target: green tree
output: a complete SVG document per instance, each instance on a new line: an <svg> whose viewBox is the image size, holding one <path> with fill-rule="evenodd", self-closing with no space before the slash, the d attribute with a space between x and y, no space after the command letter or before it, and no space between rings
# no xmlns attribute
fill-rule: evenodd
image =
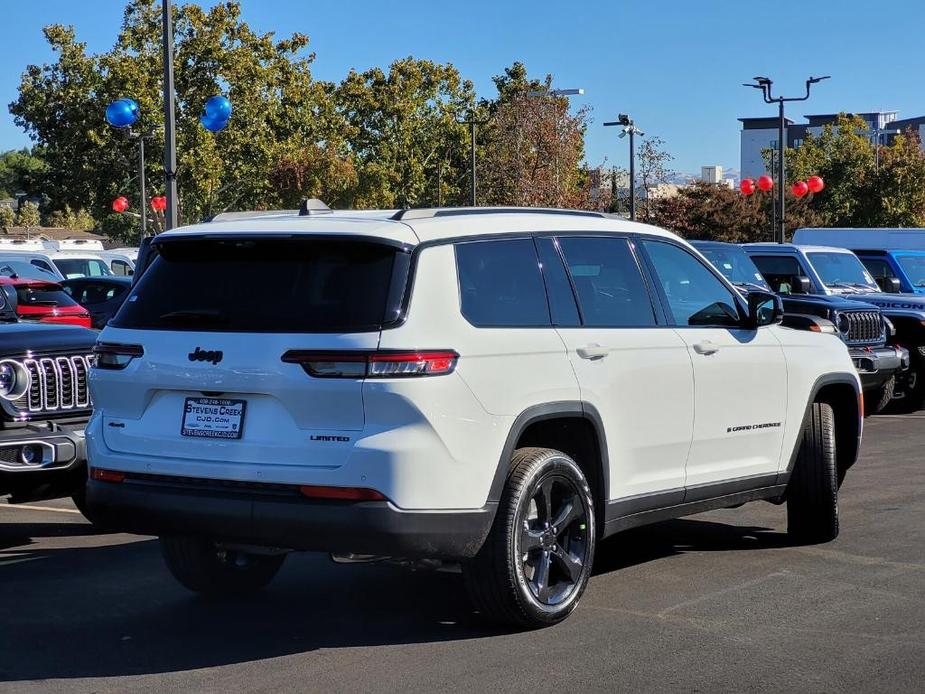
<svg viewBox="0 0 925 694"><path fill-rule="evenodd" d="M480 183L479 202L485 204L525 206L584 207L609 205L609 196L592 201L590 174L584 162L584 137L589 121L590 110L586 106L571 112L569 99L561 96L537 96L537 92L549 92L553 77L548 74L544 80L530 79L523 63L515 63L493 79L498 92L495 100L482 102L480 108L481 118L487 121L480 137L482 144L478 167Z"/></svg>
<svg viewBox="0 0 925 694"><path fill-rule="evenodd" d="M878 203L871 195L875 188L875 153L865 121L857 116L840 114L835 123L824 125L821 135L808 134L799 148L786 150L787 186L798 180L804 180L813 175L822 176L827 187L821 194L812 196L811 205L828 226L877 226Z"/></svg>
<svg viewBox="0 0 925 694"><path fill-rule="evenodd" d="M15 213L11 207L4 205L0 206L0 228L7 229L13 226L15 222Z"/></svg>
<svg viewBox="0 0 925 694"><path fill-rule="evenodd" d="M333 102L333 85L313 80L310 69L314 56L307 52L308 38L300 33L278 41L272 34L258 34L240 19L240 3L226 1L206 11L194 3L175 7L178 172L181 218L188 223L226 209L277 207L304 193L326 196L331 188L337 197L341 184L322 175L291 178L281 191L271 173L285 161L305 165L305 152L311 153L310 166L323 173L349 164L350 151L343 137L344 121ZM135 189L136 142L104 122L105 107L116 98L129 96L138 102L143 115L140 128L152 130L148 153L162 152L160 3L155 0L129 0L114 48L92 55L70 27L51 25L43 31L57 59L51 64L27 66L16 101L9 107L17 122L40 145L47 166L42 183L54 209L84 207L115 235L128 234L132 220L110 214L111 201L120 194L131 195ZM228 127L217 135L206 131L197 121L207 97L221 93L228 95L235 109ZM157 155L147 157L148 192L155 194L163 177L162 163Z"/></svg>
<svg viewBox="0 0 925 694"><path fill-rule="evenodd" d="M651 214L653 199L653 191L660 185L666 184L674 173L669 167L670 163L674 158L666 148L663 140L657 136L651 136L641 140L637 148L636 158L638 167L637 176L638 183L643 189L645 193L642 208L642 220L648 220Z"/></svg>
<svg viewBox="0 0 925 694"><path fill-rule="evenodd" d="M925 227L925 154L918 136L913 130L896 137L893 146L881 148L879 165L874 178L875 196L878 205L877 220L880 225L890 227Z"/></svg>
<svg viewBox="0 0 925 694"><path fill-rule="evenodd" d="M35 203L30 201L26 201L22 203L16 217L16 225L24 228L29 229L39 226L40 222L39 206Z"/></svg>
<svg viewBox="0 0 925 694"><path fill-rule="evenodd" d="M650 222L671 230L689 239L721 241L735 243L770 241L773 237L771 229L771 198L768 194L756 193L750 196L744 196L738 191L722 185L698 182L692 185L681 188L676 195L658 198L652 201ZM789 233L802 226L818 226L821 220L818 214L813 211L807 199L798 200L790 194L787 211L787 228Z"/></svg>
<svg viewBox="0 0 925 694"><path fill-rule="evenodd" d="M33 152L26 148L19 150L11 150L0 154L0 197L10 197L21 192L31 195L40 194L40 183L45 167L43 160Z"/></svg>
<svg viewBox="0 0 925 694"><path fill-rule="evenodd" d="M90 214L82 208L76 211L76 212L66 205L63 210L55 210L46 215L45 226L52 227L66 228L76 230L88 231L93 229L97 226L96 222Z"/></svg>
<svg viewBox="0 0 925 694"><path fill-rule="evenodd" d="M352 71L336 88L336 102L347 124L347 136L356 159L357 189L352 204L363 207L410 207L436 204L438 168L443 168L449 174L442 179L444 199L459 203L463 194L460 177L450 172L460 172L466 159L467 130L457 122L474 101L473 84L462 79L456 67L408 57L392 63L387 73L377 67L360 73Z"/></svg>

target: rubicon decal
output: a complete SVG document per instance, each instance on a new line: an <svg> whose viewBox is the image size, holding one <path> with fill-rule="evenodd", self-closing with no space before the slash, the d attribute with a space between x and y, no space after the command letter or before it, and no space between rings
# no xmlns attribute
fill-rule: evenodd
<svg viewBox="0 0 925 694"><path fill-rule="evenodd" d="M781 422L773 422L771 423L766 423L747 425L732 426L727 428L727 433L735 433L745 431L751 431L756 430L777 428L781 427Z"/></svg>
<svg viewBox="0 0 925 694"><path fill-rule="evenodd" d="M203 350L197 346L193 352L189 353L188 358L191 361L200 361L209 362L215 365L223 360L223 351L209 351Z"/></svg>

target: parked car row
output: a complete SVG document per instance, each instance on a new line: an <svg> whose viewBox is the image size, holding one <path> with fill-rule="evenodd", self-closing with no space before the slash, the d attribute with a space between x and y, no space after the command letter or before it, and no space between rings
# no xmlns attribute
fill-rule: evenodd
<svg viewBox="0 0 925 694"><path fill-rule="evenodd" d="M754 285L771 288L782 297L785 310L785 325L816 331L835 331L847 345L864 384L868 415L888 408L897 411L914 411L921 408L925 399L925 297L916 296L919 264L925 260L925 237L909 231L892 233L888 230L831 230L801 229L795 233L795 244L746 244L742 246L712 242L694 243L717 268L740 286ZM845 247L810 245L814 242L840 242L858 250L859 256Z"/></svg>

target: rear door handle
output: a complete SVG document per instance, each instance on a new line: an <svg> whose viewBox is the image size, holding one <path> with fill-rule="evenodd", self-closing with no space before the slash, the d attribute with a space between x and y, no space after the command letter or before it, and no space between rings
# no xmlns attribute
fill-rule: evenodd
<svg viewBox="0 0 925 694"><path fill-rule="evenodd" d="M584 359L595 360L601 359L607 356L611 350L596 343L592 343L576 349L578 356Z"/></svg>
<svg viewBox="0 0 925 694"><path fill-rule="evenodd" d="M704 341L694 344L692 348L697 353L703 355L711 355L719 351L719 346L708 340L704 340Z"/></svg>

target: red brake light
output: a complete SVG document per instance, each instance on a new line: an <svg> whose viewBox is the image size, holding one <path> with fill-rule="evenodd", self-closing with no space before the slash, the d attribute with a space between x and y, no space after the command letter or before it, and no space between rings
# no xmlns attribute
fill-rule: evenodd
<svg viewBox="0 0 925 694"><path fill-rule="evenodd" d="M141 345L106 343L98 343L93 347L93 352L96 358L94 366L101 369L118 370L124 369L134 358L143 356L144 350Z"/></svg>
<svg viewBox="0 0 925 694"><path fill-rule="evenodd" d="M407 351L403 350L368 352L355 351L335 352L326 352L303 350L289 350L282 357L283 362L300 364L306 372L313 377L342 378L390 378L444 375L452 372L455 368L459 355L454 350L425 350Z"/></svg>
<svg viewBox="0 0 925 694"><path fill-rule="evenodd" d="M364 488L327 486L304 485L299 487L300 494L310 498L337 500L366 501L381 501L388 499L379 492L371 489Z"/></svg>
<svg viewBox="0 0 925 694"><path fill-rule="evenodd" d="M123 482L125 478L125 474L121 472L103 469L93 467L91 471L90 475L93 480L108 482L119 483Z"/></svg>

